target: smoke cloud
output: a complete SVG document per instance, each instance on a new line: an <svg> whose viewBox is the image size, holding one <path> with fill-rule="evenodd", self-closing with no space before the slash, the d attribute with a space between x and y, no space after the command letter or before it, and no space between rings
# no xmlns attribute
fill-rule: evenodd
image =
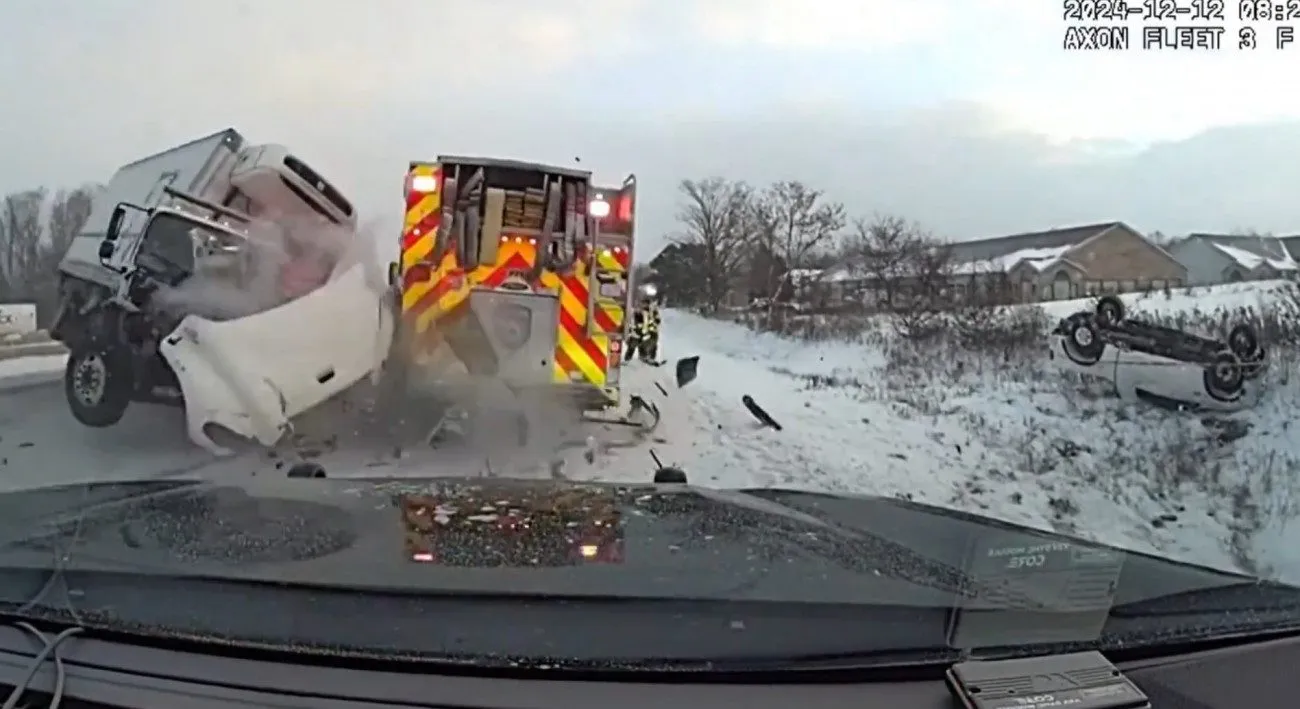
<svg viewBox="0 0 1300 709"><path fill-rule="evenodd" d="M316 219L297 217L276 217L252 222L247 228L247 236L238 253L218 253L198 261L194 274L178 286L161 288L153 295L152 306L176 317L195 315L215 320L228 320L264 312L305 294L357 259L374 260L372 244L361 232Z"/></svg>

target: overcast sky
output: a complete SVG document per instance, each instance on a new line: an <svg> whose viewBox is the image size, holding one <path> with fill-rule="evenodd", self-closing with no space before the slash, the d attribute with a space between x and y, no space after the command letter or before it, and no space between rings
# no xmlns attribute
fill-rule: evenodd
<svg viewBox="0 0 1300 709"><path fill-rule="evenodd" d="M577 157L607 183L635 171L643 186L640 227L653 245L672 228L677 180L714 174L757 182L797 177L824 189L857 213L900 213L952 238L964 239L1112 219L1169 233L1244 228L1300 233L1300 92L1295 91L1300 45L1288 51L1064 53L1061 3L1031 0L278 0L271 2L44 0L0 3L1 189L105 180L118 164L230 125L254 141L287 143L395 233L405 163L443 153L477 154L570 163Z"/></svg>

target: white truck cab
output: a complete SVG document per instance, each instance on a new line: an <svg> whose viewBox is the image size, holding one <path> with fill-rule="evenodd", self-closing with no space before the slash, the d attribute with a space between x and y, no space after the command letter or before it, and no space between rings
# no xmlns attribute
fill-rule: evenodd
<svg viewBox="0 0 1300 709"><path fill-rule="evenodd" d="M277 145L247 146L239 152L228 178L231 193L223 200L227 205L245 212L254 217L260 217L269 214L296 217L322 216L335 225L355 228L356 220L352 205L330 184L283 146Z"/></svg>
<svg viewBox="0 0 1300 709"><path fill-rule="evenodd" d="M132 401L186 406L196 427L195 418L229 424L236 432L268 442L283 426L291 408L301 409L332 393L349 377L353 382L368 368L373 348L335 365L331 357L347 357L347 353L310 354L294 344L295 327L310 313L280 313L268 319L266 313L238 319L252 324L212 321L160 308L152 295L163 287L176 287L197 273L217 273L237 284L246 272L250 253L246 237L251 220L318 219L353 233L357 221L352 204L329 181L282 145L251 145L234 129L218 132L120 167L95 203L84 229L73 241L59 265L61 308L50 331L70 349L64 388L74 418L93 428L115 425ZM296 306L310 311L352 307L368 308L362 319L368 322L375 298L346 290L366 287L359 276L343 280L350 285ZM245 375L224 371L233 360L259 359L276 372L257 371L266 367L252 366L252 377L280 373L255 393ZM299 389L296 374L282 374L288 367L268 355L283 350L315 367ZM195 390L218 392L229 405L213 403L216 393L201 401L187 401L186 380ZM304 337L305 347L321 348L320 337Z"/></svg>

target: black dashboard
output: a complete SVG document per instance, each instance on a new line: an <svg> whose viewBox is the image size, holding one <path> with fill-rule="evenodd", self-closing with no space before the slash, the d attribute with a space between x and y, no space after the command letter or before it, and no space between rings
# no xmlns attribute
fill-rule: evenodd
<svg viewBox="0 0 1300 709"><path fill-rule="evenodd" d="M811 683L761 673L746 681L717 682L703 675L645 681L580 681L475 677L286 664L121 645L99 640L74 638L61 646L66 678L60 706L70 709L113 707L166 707L170 709L218 709L238 707L484 707L518 709L548 709L684 707L743 707L754 709L891 707L897 709L947 708L959 706L941 677L920 675L899 682L877 676L864 681L851 677L833 682ZM1300 661L1300 641L1291 638L1166 657L1117 663L1121 670L1161 709L1225 709L1248 706L1287 707L1300 683L1294 668ZM0 628L0 685L11 687L25 676L37 650L31 637L12 627ZM47 660L32 681L24 706L46 706L55 680L55 665Z"/></svg>
<svg viewBox="0 0 1300 709"><path fill-rule="evenodd" d="M960 655L945 648L1073 642L1034 635L1048 625L1122 649L1157 640L1182 657L1123 654L1112 658L1160 707L1280 706L1300 680L1290 668L1300 657L1300 641L1286 639L1208 650L1205 638L1293 624L1300 602L1295 589L1151 557L1116 550L890 500L841 498L774 491L737 492L470 482L280 480L233 486L182 483L39 491L6 497L11 512L0 521L0 548L7 559L0 589L11 610L66 605L89 630L61 642L58 654L66 681L55 691L59 671L34 634L12 625L0 626L0 686L26 684L39 707L58 694L63 707L580 707L584 706L903 707L955 706L942 674ZM1010 587L1035 597L1104 602L1097 611L1058 609L1050 619L1008 609L1011 599L977 595ZM984 565L1025 559L1051 566L1068 557L1074 565L1053 571L1038 567L1018 585L991 587ZM529 565L493 552L466 566L466 551L504 543L470 535L477 528L538 551ZM47 595L51 552L64 556L75 546L75 565L60 568L60 594ZM490 658L490 664L401 664L408 655ZM507 647L520 658L567 658L550 664L492 655ZM710 660L655 664L645 659L686 655ZM968 596L1001 606L968 608L957 601ZM887 654L895 669L870 668ZM975 629L983 642L957 643ZM752 655L766 647L776 660ZM1109 559L1087 575L1079 569Z"/></svg>

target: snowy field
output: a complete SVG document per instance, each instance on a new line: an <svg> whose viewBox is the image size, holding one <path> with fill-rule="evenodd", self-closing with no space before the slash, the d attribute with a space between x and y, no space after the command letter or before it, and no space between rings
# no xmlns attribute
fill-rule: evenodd
<svg viewBox="0 0 1300 709"><path fill-rule="evenodd" d="M944 362L957 354L936 353L924 368L893 367L881 346L844 342L801 342L683 313L669 313L663 330L669 355L701 351L709 363L693 396L692 422L702 435L672 453L704 484L723 486L768 485L887 495L984 514L1014 522L1076 534L1125 547L1219 567L1300 580L1300 526L1291 521L1300 509L1300 437L1289 430L1290 417L1300 404L1300 381L1291 377L1297 361L1286 352L1274 352L1270 374L1277 383L1258 409L1216 419L1166 412L1106 397L1103 391L1055 370L1048 359L1012 367L989 361ZM1188 312L1215 314L1271 305L1278 282L1125 297L1135 312L1177 318ZM759 427L739 403L749 393L784 426L782 433ZM1048 304L1048 315L1053 319L1091 306L1088 300Z"/></svg>
<svg viewBox="0 0 1300 709"><path fill-rule="evenodd" d="M1276 384L1258 409L1215 419L1166 412L1109 398L1101 388L1057 371L1045 356L1010 364L944 350L922 354L919 366L900 363L879 340L807 342L753 332L741 325L670 311L665 313L663 355L670 358L701 354L700 378L673 401L652 441L606 453L589 464L577 453L567 454L565 473L570 478L647 482L653 468L649 447L666 462L686 468L694 484L721 487L772 486L893 496L977 513L1202 564L1300 581L1300 437L1289 431L1289 419L1300 403L1295 357L1274 350L1269 376ZM74 424L57 385L61 356L0 361L0 488L82 480L151 476L276 474L276 460L262 452L216 463L188 445L178 411L138 405L117 429L89 430ZM1252 284L1127 298L1136 311L1177 318L1186 313L1269 307L1278 284ZM429 450L387 461L372 454L336 450L322 456L333 475L464 473L463 464ZM624 372L629 390L648 390L671 375L671 368L633 364ZM740 404L750 394L784 426L783 432L761 427ZM1048 305L1052 319L1089 305L1082 301Z"/></svg>

